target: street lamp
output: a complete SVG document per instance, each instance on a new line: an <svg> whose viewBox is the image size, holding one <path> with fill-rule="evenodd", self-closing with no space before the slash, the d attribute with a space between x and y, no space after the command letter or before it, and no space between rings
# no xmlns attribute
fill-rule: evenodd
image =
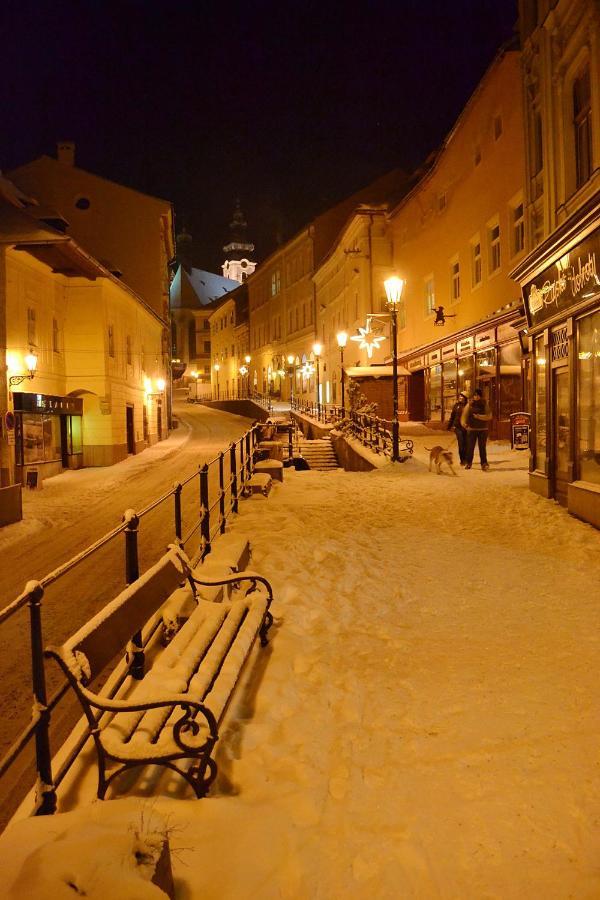
<svg viewBox="0 0 600 900"><path fill-rule="evenodd" d="M214 365L214 369L216 373L216 399L219 400L219 373L220 367L219 363L215 363Z"/></svg>
<svg viewBox="0 0 600 900"><path fill-rule="evenodd" d="M289 367L290 387L290 409L294 408L293 407L293 390L295 371L294 369L295 357L292 353L287 356L287 362Z"/></svg>
<svg viewBox="0 0 600 900"><path fill-rule="evenodd" d="M389 308L391 313L392 337L393 394L392 446L392 462L399 461L399 433L398 410L397 351L397 309L401 299L405 282L399 278L394 276L387 279L384 283Z"/></svg>
<svg viewBox="0 0 600 900"><path fill-rule="evenodd" d="M348 335L345 331L341 331L336 336L339 349L340 349L341 371L341 396L342 418L345 418L345 386L344 363L344 349L347 343Z"/></svg>
<svg viewBox="0 0 600 900"><path fill-rule="evenodd" d="M246 396L250 398L249 375L249 367L251 360L251 354L246 354L244 358L247 369L246 390Z"/></svg>
<svg viewBox="0 0 600 900"><path fill-rule="evenodd" d="M320 421L321 406L320 401L320 376L319 361L322 351L322 347L320 343L315 343L313 346L313 352L316 362L316 388L317 410L317 419Z"/></svg>
<svg viewBox="0 0 600 900"><path fill-rule="evenodd" d="M15 386L22 383L27 378L34 379L37 366L37 355L31 351L30 353L26 354L24 358L25 364L28 370L28 375L10 376L9 379L9 386Z"/></svg>

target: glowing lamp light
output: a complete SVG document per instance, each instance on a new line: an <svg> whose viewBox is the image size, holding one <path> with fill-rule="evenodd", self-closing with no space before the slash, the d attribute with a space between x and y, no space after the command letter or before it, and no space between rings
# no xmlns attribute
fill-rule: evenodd
<svg viewBox="0 0 600 900"><path fill-rule="evenodd" d="M37 354L30 352L24 356L25 365L28 370L28 375L18 375L9 377L9 385L12 386L20 384L27 378L32 379L34 378L37 366ZM15 368L14 359L12 354L7 353L7 366L9 370Z"/></svg>
<svg viewBox="0 0 600 900"><path fill-rule="evenodd" d="M190 376L195 379L197 380L199 377L199 373L197 370L193 370L190 372Z"/></svg>
<svg viewBox="0 0 600 900"><path fill-rule="evenodd" d="M246 355L244 359L245 359L245 363L248 365L251 361L251 357L250 355Z"/></svg>
<svg viewBox="0 0 600 900"><path fill-rule="evenodd" d="M393 305L399 303L401 299L405 281L396 276L392 276L385 281L384 285L388 302Z"/></svg>
<svg viewBox="0 0 600 900"><path fill-rule="evenodd" d="M152 388L152 384L150 378L146 377L144 379L144 389L146 394L152 393L151 392Z"/></svg>
<svg viewBox="0 0 600 900"><path fill-rule="evenodd" d="M347 345L348 335L345 331L340 331L336 336L338 347L343 350Z"/></svg>
<svg viewBox="0 0 600 900"><path fill-rule="evenodd" d="M159 392L160 392L164 391L166 383L164 378L158 378L156 381L156 385Z"/></svg>
<svg viewBox="0 0 600 900"><path fill-rule="evenodd" d="M387 339L385 335L375 334L371 329L371 325L368 320L365 328L358 327L359 334L351 337L350 339L359 343L359 349L365 349L369 358L372 358L374 349L379 350L382 342Z"/></svg>
<svg viewBox="0 0 600 900"><path fill-rule="evenodd" d="M287 359L288 365L292 366L294 364L295 360L295 359L294 355L290 354L287 357Z"/></svg>
<svg viewBox="0 0 600 900"><path fill-rule="evenodd" d="M214 366L214 370L218 373L220 369L220 365L219 363L215 363Z"/></svg>
<svg viewBox="0 0 600 900"><path fill-rule="evenodd" d="M29 372L29 377L33 379L37 366L37 355L34 353L27 353L24 358L25 364Z"/></svg>
<svg viewBox="0 0 600 900"><path fill-rule="evenodd" d="M317 343L313 344L313 353L316 358L320 357L322 352L322 346L320 343Z"/></svg>

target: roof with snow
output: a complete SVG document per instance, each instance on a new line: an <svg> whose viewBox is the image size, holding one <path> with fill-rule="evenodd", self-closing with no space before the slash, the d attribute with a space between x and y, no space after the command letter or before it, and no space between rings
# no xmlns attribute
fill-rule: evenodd
<svg viewBox="0 0 600 900"><path fill-rule="evenodd" d="M216 300L220 299L240 286L239 282L216 274L195 268L187 269L180 265L177 270L170 287L170 303L171 309L183 308L194 309L206 306Z"/></svg>

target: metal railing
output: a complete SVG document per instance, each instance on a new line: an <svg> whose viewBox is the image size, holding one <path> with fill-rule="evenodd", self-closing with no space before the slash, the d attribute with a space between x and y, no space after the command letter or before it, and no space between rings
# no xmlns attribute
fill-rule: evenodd
<svg viewBox="0 0 600 900"><path fill-rule="evenodd" d="M44 655L43 598L48 587L77 570L80 565L124 535L124 568L125 584L132 584L140 575L140 552L139 539L146 519L154 511L171 502L173 506L169 542L174 541L184 547L196 565L210 552L212 542L225 531L228 517L238 512L238 501L245 492L245 486L254 471L254 455L260 435L260 426L255 425L211 460L138 512L130 509L125 511L122 522L85 549L38 581L29 581L22 594L0 612L0 627L25 608L29 609L29 643L33 700L31 719L14 740L0 763L0 779L6 774L33 742L37 780L34 815L55 813L57 799L56 792L88 738L84 736L70 750L57 772L53 774L50 744L51 717L67 691L69 685L63 680L49 698L47 689L48 677ZM128 675L139 678L142 674L139 665L140 654L152 638L159 624L147 634L132 635L129 669L110 689L113 698ZM187 547L196 537L198 546L193 554Z"/></svg>
<svg viewBox="0 0 600 900"><path fill-rule="evenodd" d="M344 432L359 440L364 446L379 454L392 457L393 445L393 422L370 414L366 414L351 410L346 410L343 416L341 407L330 405L317 404L313 401L304 401L295 399L292 405L292 409L325 424L343 424ZM403 451L409 456L413 454L414 442L409 439L399 439L399 450ZM400 462L409 457L401 457Z"/></svg>
<svg viewBox="0 0 600 900"><path fill-rule="evenodd" d="M291 404L291 408L300 413L308 416L324 424L335 424L342 421L344 417L342 407L332 404L317 404L316 401L294 398Z"/></svg>

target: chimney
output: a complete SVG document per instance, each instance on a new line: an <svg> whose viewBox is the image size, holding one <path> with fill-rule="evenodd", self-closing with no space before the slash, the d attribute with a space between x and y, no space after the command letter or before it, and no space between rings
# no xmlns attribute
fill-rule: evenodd
<svg viewBox="0 0 600 900"><path fill-rule="evenodd" d="M61 141L57 143L57 158L59 162L69 166L74 166L75 156L75 143L71 141Z"/></svg>

